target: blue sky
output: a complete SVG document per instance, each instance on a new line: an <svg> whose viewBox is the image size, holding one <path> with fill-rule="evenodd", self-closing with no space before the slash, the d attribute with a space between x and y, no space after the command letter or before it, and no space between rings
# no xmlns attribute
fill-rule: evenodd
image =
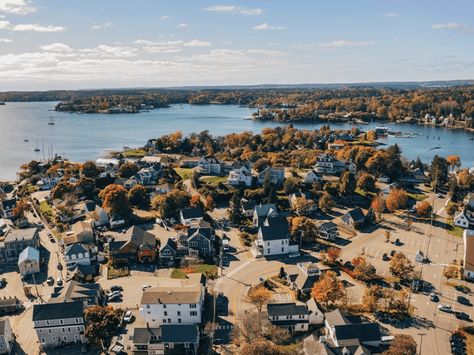
<svg viewBox="0 0 474 355"><path fill-rule="evenodd" d="M316 83L474 79L474 0L334 0L328 1L310 0L210 1L188 0L84 0L76 1L54 0L0 0L0 90L31 90L124 87L284 83Z"/></svg>

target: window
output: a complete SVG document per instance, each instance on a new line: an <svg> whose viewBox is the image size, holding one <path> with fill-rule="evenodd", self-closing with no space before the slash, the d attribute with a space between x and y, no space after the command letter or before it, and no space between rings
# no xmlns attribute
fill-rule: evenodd
<svg viewBox="0 0 474 355"><path fill-rule="evenodd" d="M178 323L181 323L181 318L178 318Z"/></svg>
<svg viewBox="0 0 474 355"><path fill-rule="evenodd" d="M48 331L50 335L52 332L52 330L50 329Z"/></svg>
<svg viewBox="0 0 474 355"><path fill-rule="evenodd" d="M196 241L192 241L189 243L190 247L197 247L198 245L198 243Z"/></svg>
<svg viewBox="0 0 474 355"><path fill-rule="evenodd" d="M81 331L81 327L77 327L77 331L80 332Z"/></svg>
<svg viewBox="0 0 474 355"><path fill-rule="evenodd" d="M75 334L74 339L78 340L76 339L79 339L78 335L76 335Z"/></svg>
<svg viewBox="0 0 474 355"><path fill-rule="evenodd" d="M197 308L197 305L195 304L190 304L190 308Z"/></svg>
<svg viewBox="0 0 474 355"><path fill-rule="evenodd" d="M281 243L283 246L285 243L285 241L283 239Z"/></svg>
<svg viewBox="0 0 474 355"><path fill-rule="evenodd" d="M284 248L281 248L282 254L284 252Z"/></svg>
<svg viewBox="0 0 474 355"><path fill-rule="evenodd" d="M190 316L197 316L197 312L195 311L191 311L190 314Z"/></svg>
<svg viewBox="0 0 474 355"><path fill-rule="evenodd" d="M41 339L41 343L45 343L45 339L43 336Z"/></svg>
<svg viewBox="0 0 474 355"><path fill-rule="evenodd" d="M66 332L65 331L65 328L61 328L62 333Z"/></svg>
<svg viewBox="0 0 474 355"><path fill-rule="evenodd" d="M163 319L163 323L166 323L166 319Z"/></svg>
<svg viewBox="0 0 474 355"><path fill-rule="evenodd" d="M63 325L63 321L64 320L60 319L60 324Z"/></svg>
<svg viewBox="0 0 474 355"><path fill-rule="evenodd" d="M168 323L171 323L171 319L169 317L168 319Z"/></svg>
<svg viewBox="0 0 474 355"><path fill-rule="evenodd" d="M64 336L63 339L65 341L67 341L68 337L67 339L67 336Z"/></svg>
<svg viewBox="0 0 474 355"><path fill-rule="evenodd" d="M190 346L190 344L188 343L184 343L184 346L187 350Z"/></svg>
<svg viewBox="0 0 474 355"><path fill-rule="evenodd" d="M146 305L146 308L149 309L150 307L150 305Z"/></svg>
<svg viewBox="0 0 474 355"><path fill-rule="evenodd" d="M163 308L167 308L167 305L165 304L163 304ZM149 307L148 306L148 308L149 308Z"/></svg>
<svg viewBox="0 0 474 355"><path fill-rule="evenodd" d="M47 319L46 324L47 325L48 325L49 327L50 323Z"/></svg>
<svg viewBox="0 0 474 355"><path fill-rule="evenodd" d="M76 323L79 323L79 319L77 317L75 320Z"/></svg>
<svg viewBox="0 0 474 355"><path fill-rule="evenodd" d="M177 315L180 316L181 316L181 312L179 311L177 311Z"/></svg>
<svg viewBox="0 0 474 355"><path fill-rule="evenodd" d="M168 315L166 310L165 312L164 310L164 316L167 316Z"/></svg>

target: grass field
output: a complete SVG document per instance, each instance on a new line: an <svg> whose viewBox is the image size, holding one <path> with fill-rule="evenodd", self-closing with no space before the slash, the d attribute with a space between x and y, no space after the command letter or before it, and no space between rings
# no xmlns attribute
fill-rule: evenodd
<svg viewBox="0 0 474 355"><path fill-rule="evenodd" d="M129 149L131 150L124 151L122 154L124 157L129 158L139 158L144 156L146 152L142 149Z"/></svg>
<svg viewBox="0 0 474 355"><path fill-rule="evenodd" d="M211 273L217 273L217 267L216 265L206 264L198 264L194 265L191 265L187 267L182 269L178 269L178 268L173 269L171 276L173 278L182 279L186 278L186 274L191 273L204 273L202 274Z"/></svg>
<svg viewBox="0 0 474 355"><path fill-rule="evenodd" d="M203 183L205 183L209 185L216 186L220 183L224 183L227 181L227 177L225 176L205 176L200 179Z"/></svg>
<svg viewBox="0 0 474 355"><path fill-rule="evenodd" d="M413 199L417 201L422 201L426 199L427 197L428 196L422 193L407 193L408 197Z"/></svg>
<svg viewBox="0 0 474 355"><path fill-rule="evenodd" d="M40 212L44 215L48 215L52 216L53 212L53 210L49 203L46 201L41 201L39 205Z"/></svg>
<svg viewBox="0 0 474 355"><path fill-rule="evenodd" d="M184 180L186 180L191 179L192 175L192 173L193 169L189 168L174 168L175 172Z"/></svg>

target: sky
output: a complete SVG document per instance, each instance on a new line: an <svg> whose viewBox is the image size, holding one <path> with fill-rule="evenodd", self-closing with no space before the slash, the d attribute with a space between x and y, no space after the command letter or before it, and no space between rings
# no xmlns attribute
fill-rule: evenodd
<svg viewBox="0 0 474 355"><path fill-rule="evenodd" d="M334 83L474 79L474 0L256 0L252 1L150 0L0 0L0 91L134 87L163 87L170 86Z"/></svg>

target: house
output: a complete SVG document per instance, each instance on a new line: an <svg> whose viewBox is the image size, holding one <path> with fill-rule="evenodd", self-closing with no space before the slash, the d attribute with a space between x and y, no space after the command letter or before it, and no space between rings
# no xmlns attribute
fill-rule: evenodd
<svg viewBox="0 0 474 355"><path fill-rule="evenodd" d="M268 319L272 325L288 329L292 333L303 332L308 331L309 327L309 311L307 306L301 303L290 302L288 303L271 303L267 304Z"/></svg>
<svg viewBox="0 0 474 355"><path fill-rule="evenodd" d="M315 170L316 169L313 169L311 170L305 174L303 181L306 184L310 185L316 183L323 183L324 180L323 179Z"/></svg>
<svg viewBox="0 0 474 355"><path fill-rule="evenodd" d="M2 200L0 203L0 216L3 218L9 219L13 218L13 210L14 210L16 206L17 201L15 198L13 199Z"/></svg>
<svg viewBox="0 0 474 355"><path fill-rule="evenodd" d="M5 317L0 319L0 354L8 354L12 353L15 340L15 336L12 330L9 320L9 318Z"/></svg>
<svg viewBox="0 0 474 355"><path fill-rule="evenodd" d="M464 202L467 208L473 210L474 210L474 193L469 193L464 200Z"/></svg>
<svg viewBox="0 0 474 355"><path fill-rule="evenodd" d="M36 184L39 189L42 190L50 190L54 188L59 182L61 180L61 176L58 174L41 174L38 176L39 178Z"/></svg>
<svg viewBox="0 0 474 355"><path fill-rule="evenodd" d="M391 180L389 179L391 178L386 175L381 175L382 176L379 176L378 180L380 181L378 182L384 183L388 183L386 184L390 183Z"/></svg>
<svg viewBox="0 0 474 355"><path fill-rule="evenodd" d="M166 355L177 354L196 355L199 347L199 330L197 325L163 325L160 327L153 328L147 327L140 327L134 328L132 339L133 339L133 351L148 354L162 354Z"/></svg>
<svg viewBox="0 0 474 355"><path fill-rule="evenodd" d="M364 223L366 217L364 213L361 208L356 208L354 209L349 211L341 217L342 222L349 226L353 227Z"/></svg>
<svg viewBox="0 0 474 355"><path fill-rule="evenodd" d="M4 238L3 242L0 242L0 262L12 262L17 263L20 253L29 246L39 250L40 241L39 234L37 228L15 229L9 228Z"/></svg>
<svg viewBox="0 0 474 355"><path fill-rule="evenodd" d="M63 235L62 244L65 246L76 243L81 243L90 244L94 243L94 231L92 227L92 223L89 221L78 221L71 226L71 230L67 232Z"/></svg>
<svg viewBox="0 0 474 355"><path fill-rule="evenodd" d="M465 207L462 211L457 214L454 218L454 225L466 229L474 229L474 211L472 211L466 208Z"/></svg>
<svg viewBox="0 0 474 355"><path fill-rule="evenodd" d="M190 226L193 224L198 223L203 220L204 216L203 210L199 207L194 207L192 208L188 208L180 210L180 218L181 224L186 226Z"/></svg>
<svg viewBox="0 0 474 355"><path fill-rule="evenodd" d="M159 252L160 264L164 266L171 266L175 265L175 262L177 254L178 247L176 242L173 238L168 238L166 242L161 246L160 247Z"/></svg>
<svg viewBox="0 0 474 355"><path fill-rule="evenodd" d="M278 213L277 208L275 204L258 204L260 205L255 205L253 212L253 223L254 227L256 227L262 225L264 221L268 217L277 217Z"/></svg>
<svg viewBox="0 0 474 355"><path fill-rule="evenodd" d="M279 168L267 167L267 168L257 174L257 178L258 184L262 185L268 177L268 179L273 185L279 186L283 183L285 179L284 174L284 170L283 168Z"/></svg>
<svg viewBox="0 0 474 355"><path fill-rule="evenodd" d="M59 287L55 287L50 299L49 302L50 303L73 302L80 301L84 303L84 307L95 305L102 305L105 300L105 294L99 283L82 283L72 280L64 286Z"/></svg>
<svg viewBox="0 0 474 355"><path fill-rule="evenodd" d="M210 156L205 156L203 157L199 160L197 165L200 170L202 174L209 175L214 175L221 174L222 168L222 164L218 159L213 156L209 155Z"/></svg>
<svg viewBox="0 0 474 355"><path fill-rule="evenodd" d="M200 162L201 158L197 157L183 157L180 162L180 167L183 168L193 168L197 167L199 162Z"/></svg>
<svg viewBox="0 0 474 355"><path fill-rule="evenodd" d="M23 307L22 304L18 298L14 297L13 298L9 297L8 298L4 296L3 298L0 298L0 315L6 315L10 314L15 313L21 309Z"/></svg>
<svg viewBox="0 0 474 355"><path fill-rule="evenodd" d="M291 274L287 274L287 279L290 285L290 288L296 291L298 299L307 299L315 282L319 280L321 273L319 267L315 264L311 262L306 263L298 263L298 268L296 273Z"/></svg>
<svg viewBox="0 0 474 355"><path fill-rule="evenodd" d="M161 170L162 169L161 164L155 164L148 167L140 169L136 174L131 177L131 179L134 179L138 183L145 186L148 185L152 185L157 183Z"/></svg>
<svg viewBox="0 0 474 355"><path fill-rule="evenodd" d="M354 163L347 161L340 161L335 158L331 155L327 154L320 154L317 159L316 165L315 165L314 169L316 173L324 175L326 174L331 175L336 175L341 173L345 170L347 170L353 174L356 174L356 166Z"/></svg>
<svg viewBox="0 0 474 355"><path fill-rule="evenodd" d="M299 216L306 216L310 215L317 210L318 207L314 200L313 200L306 194L299 191L290 195L289 201L291 209Z"/></svg>
<svg viewBox="0 0 474 355"><path fill-rule="evenodd" d="M73 302L50 303L40 304L34 304L32 317L34 329L37 335L39 343L41 349L56 347L73 343L86 343L87 340L84 334L85 327L84 316L84 301L75 301Z"/></svg>
<svg viewBox="0 0 474 355"><path fill-rule="evenodd" d="M463 233L464 249L464 278L474 281L474 230L469 229L465 229Z"/></svg>
<svg viewBox="0 0 474 355"><path fill-rule="evenodd" d="M146 323L151 327L157 327L170 324L179 325L201 325L203 306L206 292L204 286L200 283L202 274L192 274L192 277L185 279L174 279L164 278L158 279L158 286L145 289L142 296L139 309Z"/></svg>
<svg viewBox="0 0 474 355"><path fill-rule="evenodd" d="M126 222L125 218L120 215L116 214L113 214L110 218L109 222L111 230L112 229L118 228L124 226Z"/></svg>
<svg viewBox="0 0 474 355"><path fill-rule="evenodd" d="M308 306L309 313L308 318L310 326L311 325L319 325L324 324L324 321L325 317L323 311L318 307L317 303L313 297L311 297L306 303L307 308Z"/></svg>
<svg viewBox="0 0 474 355"><path fill-rule="evenodd" d="M94 277L99 275L99 264L97 263L93 263L90 265L86 265L76 264L76 265L73 269L69 270L68 271L69 274L71 279L80 282L90 282L94 280Z"/></svg>
<svg viewBox="0 0 474 355"><path fill-rule="evenodd" d="M325 314L325 328L326 334L325 339L329 345L333 347L362 346L378 347L380 345L381 337L381 333L378 324L370 322L364 321L360 316L352 315L347 312L337 309L333 311Z"/></svg>
<svg viewBox="0 0 474 355"><path fill-rule="evenodd" d="M93 227L100 227L109 224L109 216L106 210L94 202L90 200L88 200L83 202L84 204L86 213L89 215L92 220L92 223Z"/></svg>
<svg viewBox="0 0 474 355"><path fill-rule="evenodd" d="M127 179L123 184L124 187L129 190L134 187L139 183L138 179L134 176L131 176L133 177Z"/></svg>
<svg viewBox="0 0 474 355"><path fill-rule="evenodd" d="M164 183L157 186L156 185L155 191L156 193L161 195L166 194L174 190L175 188L176 187L172 184L168 183Z"/></svg>
<svg viewBox="0 0 474 355"><path fill-rule="evenodd" d="M28 246L21 252L18 258L18 265L19 271L22 276L33 274L40 272L40 254L38 250L32 247Z"/></svg>
<svg viewBox="0 0 474 355"><path fill-rule="evenodd" d="M334 241L338 238L338 234L337 225L330 221L329 222L325 222L321 224L317 227L317 232L319 237L323 239Z"/></svg>
<svg viewBox="0 0 474 355"><path fill-rule="evenodd" d="M64 256L67 269L74 269L77 264L86 265L91 265L91 253L89 248L79 243L75 243L67 246L64 252Z"/></svg>
<svg viewBox="0 0 474 355"><path fill-rule="evenodd" d="M121 239L109 243L109 257L112 259L114 263L122 263L130 261L138 261L142 263L150 263L156 261L157 241L155 235L149 232L148 232L137 226L131 226L125 233Z"/></svg>
<svg viewBox="0 0 474 355"><path fill-rule="evenodd" d="M258 231L258 234L256 242L257 249L261 252L263 256L269 256L286 254L298 252L299 248L297 244L290 243L290 239L288 229L282 228L281 225L276 225L272 226L261 226Z"/></svg>
<svg viewBox="0 0 474 355"><path fill-rule="evenodd" d="M177 252L183 256L188 256L196 258L199 257L204 257L213 256L215 252L214 244L215 240L214 230L210 227L205 228L199 227L192 227L187 229L186 233L178 236L178 245Z"/></svg>
<svg viewBox="0 0 474 355"><path fill-rule="evenodd" d="M14 224L13 223L10 219L0 218L0 236L5 236L10 230L14 228Z"/></svg>
<svg viewBox="0 0 474 355"><path fill-rule="evenodd" d="M248 218L252 217L254 212L254 209L257 203L253 200L249 200L243 199L241 201L241 210L243 215Z"/></svg>
<svg viewBox="0 0 474 355"><path fill-rule="evenodd" d="M227 183L232 186L241 186L252 187L253 177L250 171L249 171L244 167L241 168L236 170L232 170L230 171L227 179Z"/></svg>
<svg viewBox="0 0 474 355"><path fill-rule="evenodd" d="M168 157L166 156L144 156L140 161L141 164L147 166L155 165L168 166L170 165L170 161Z"/></svg>

